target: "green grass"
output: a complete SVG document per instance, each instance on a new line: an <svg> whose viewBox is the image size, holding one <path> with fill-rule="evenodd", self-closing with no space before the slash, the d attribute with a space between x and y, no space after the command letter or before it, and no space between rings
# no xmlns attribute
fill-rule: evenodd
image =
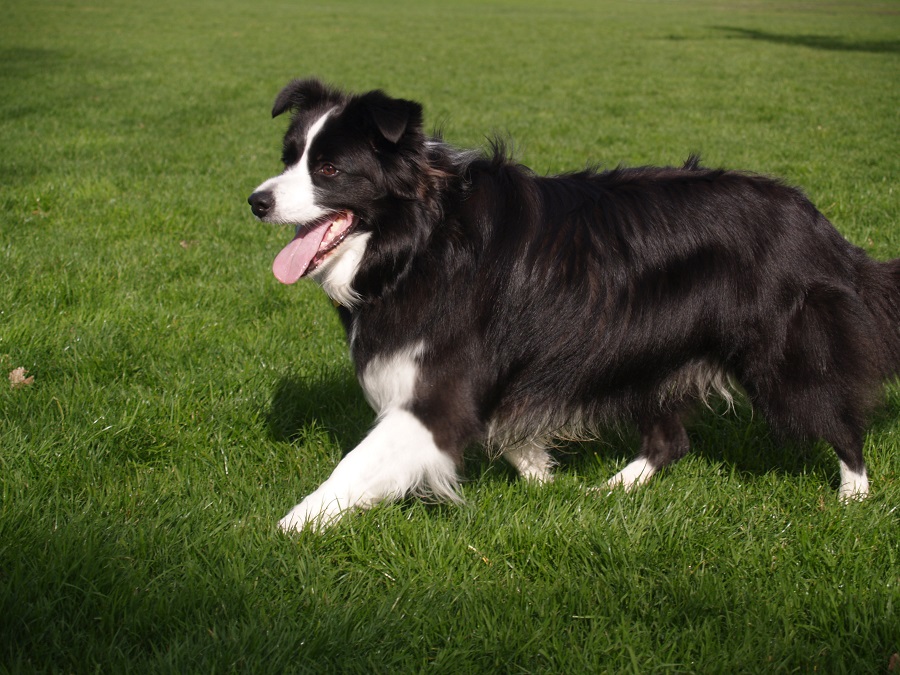
<svg viewBox="0 0 900 675"><path fill-rule="evenodd" d="M479 145L492 132L513 138L520 158L541 172L620 163L675 163L700 150L708 163L775 173L802 187L847 237L881 259L900 256L900 135L900 9L892 2L448 2L299 1L107 2L0 1L0 541L0 671L309 672L886 672L900 638L900 388L891 385L865 446L874 495L864 503L841 507L836 498L837 460L823 446L784 449L743 405L734 416L700 411L690 430L696 452L636 494L596 495L584 490L612 475L633 451L634 438L613 434L568 456L556 482L541 489L513 481L506 466L471 457L460 507L410 501L354 515L323 535L282 536L276 519L326 477L342 452L360 440L372 418L355 383L338 322L327 299L311 283L285 288L271 276L270 263L289 233L254 222L244 198L277 169L283 120L269 120L270 102L289 77L315 73L351 89L378 87L424 102L429 123L458 145ZM14 390L4 380L13 368L27 367L34 384Z"/></svg>

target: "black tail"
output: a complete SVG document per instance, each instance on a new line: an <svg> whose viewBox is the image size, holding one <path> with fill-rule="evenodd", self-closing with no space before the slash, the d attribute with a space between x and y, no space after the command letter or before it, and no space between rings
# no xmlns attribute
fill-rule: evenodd
<svg viewBox="0 0 900 675"><path fill-rule="evenodd" d="M867 267L862 290L863 299L875 318L875 328L879 333L877 343L881 346L879 357L879 368L883 378L888 379L900 376L900 258L885 262L872 262Z"/></svg>

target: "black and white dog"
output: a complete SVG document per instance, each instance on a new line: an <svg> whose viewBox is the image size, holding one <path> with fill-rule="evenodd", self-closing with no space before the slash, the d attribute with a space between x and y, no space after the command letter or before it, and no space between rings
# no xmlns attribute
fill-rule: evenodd
<svg viewBox="0 0 900 675"><path fill-rule="evenodd" d="M900 260L878 263L846 241L799 191L758 175L702 168L694 157L682 167L617 169L543 177L510 160L499 146L486 153L459 150L423 133L421 105L376 91L351 96L312 79L290 82L276 99L272 116L294 111L283 145L284 172L260 185L248 201L263 222L296 224L296 236L274 260L274 276L288 285L308 275L338 304L359 380L378 421L366 438L342 459L328 479L280 521L285 531L330 524L348 511L418 492L453 501L463 449L474 441L496 450L526 478L549 481L552 461L547 449L555 439L587 436L602 423L618 419L635 421L642 435L639 454L607 483L632 488L688 452L689 441L679 415L712 390L728 396L727 383L734 380L776 431L801 439L825 439L840 459L840 496L845 499L865 497L869 486L862 451L868 416L885 380L900 371Z"/></svg>

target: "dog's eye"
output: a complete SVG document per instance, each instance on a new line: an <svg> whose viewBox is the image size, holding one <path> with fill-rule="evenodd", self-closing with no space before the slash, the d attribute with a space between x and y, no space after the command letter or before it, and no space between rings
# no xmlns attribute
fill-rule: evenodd
<svg viewBox="0 0 900 675"><path fill-rule="evenodd" d="M329 163L323 163L319 168L317 172L324 176L329 177L336 176L339 172L337 168L333 165Z"/></svg>

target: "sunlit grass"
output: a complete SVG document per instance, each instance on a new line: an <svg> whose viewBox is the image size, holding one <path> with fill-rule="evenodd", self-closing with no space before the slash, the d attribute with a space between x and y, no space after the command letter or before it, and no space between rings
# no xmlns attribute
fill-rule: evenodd
<svg viewBox="0 0 900 675"><path fill-rule="evenodd" d="M630 458L635 441L624 431L569 451L555 483L541 488L513 481L507 468L471 452L459 507L407 501L354 516L322 535L282 536L274 523L363 436L372 418L356 385L339 323L328 300L311 284L281 287L270 274L270 262L290 233L252 220L245 195L277 169L283 120L268 119L273 96L290 77L317 74L352 89L378 87L425 103L427 120L452 142L473 147L494 133L513 138L519 158L543 173L599 164L678 163L695 150L709 163L777 174L802 187L846 236L881 259L900 256L897 54L900 16L885 3L548 2L187 2L62 4L34 0L4 5L0 33L0 542L0 671L476 672L743 672L762 671L884 672L900 644L900 421L900 390L892 385L865 446L874 495L863 504L838 504L836 459L826 446L785 448L743 404L730 416L702 410L690 426L695 453L635 494L588 493ZM36 379L28 387L8 387L5 374L22 366Z"/></svg>

